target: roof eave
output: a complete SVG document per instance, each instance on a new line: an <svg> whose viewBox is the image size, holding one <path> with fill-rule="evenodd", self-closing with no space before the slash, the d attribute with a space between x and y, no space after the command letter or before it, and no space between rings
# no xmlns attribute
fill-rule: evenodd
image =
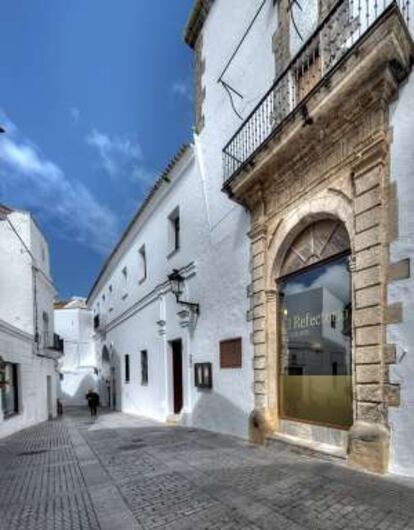
<svg viewBox="0 0 414 530"><path fill-rule="evenodd" d="M169 182L169 175L187 152L191 149L191 144L183 144L173 158L169 163L164 171L160 175L138 209L112 251L104 263L88 295L86 299L86 305L89 306L89 302L93 295L110 264L123 242L127 237L138 220L146 209L150 201L155 195L163 182Z"/></svg>
<svg viewBox="0 0 414 530"><path fill-rule="evenodd" d="M184 42L192 48L194 48L205 21L213 4L214 0L196 0L185 27L184 34Z"/></svg>

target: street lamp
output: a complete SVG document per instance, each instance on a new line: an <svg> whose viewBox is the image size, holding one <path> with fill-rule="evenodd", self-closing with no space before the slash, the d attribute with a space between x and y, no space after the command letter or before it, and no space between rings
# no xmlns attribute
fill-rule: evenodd
<svg viewBox="0 0 414 530"><path fill-rule="evenodd" d="M3 133L7 132L6 131L0 124L0 134Z"/></svg>
<svg viewBox="0 0 414 530"><path fill-rule="evenodd" d="M200 313L199 303L193 303L184 301L180 299L180 298L183 293L183 288L184 278L177 269L173 269L172 273L168 275L168 279L170 283L171 289L176 298L177 303L189 307L195 314L199 315Z"/></svg>

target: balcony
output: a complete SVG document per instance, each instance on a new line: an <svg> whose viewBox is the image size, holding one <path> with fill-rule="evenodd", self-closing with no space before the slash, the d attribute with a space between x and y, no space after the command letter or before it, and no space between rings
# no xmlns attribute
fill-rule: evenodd
<svg viewBox="0 0 414 530"><path fill-rule="evenodd" d="M58 352L63 353L64 349L64 341L58 334L54 333L44 332L43 335L43 342L44 348Z"/></svg>
<svg viewBox="0 0 414 530"><path fill-rule="evenodd" d="M339 0L286 67L224 148L223 152L224 190L231 193L231 183L242 171L253 166L257 157L294 117L300 116L304 125L312 123L312 118L309 114L308 102L323 86L329 90L333 77L352 54L358 52L359 45L395 11L408 36L409 8L410 0Z"/></svg>

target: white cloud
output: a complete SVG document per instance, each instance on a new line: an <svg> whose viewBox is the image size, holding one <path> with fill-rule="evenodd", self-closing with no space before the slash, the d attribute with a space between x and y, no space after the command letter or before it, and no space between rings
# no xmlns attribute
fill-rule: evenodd
<svg viewBox="0 0 414 530"><path fill-rule="evenodd" d="M193 91L191 83L187 81L181 80L176 80L171 87L171 90L173 94L181 97L191 102L193 101Z"/></svg>
<svg viewBox="0 0 414 530"><path fill-rule="evenodd" d="M76 124L77 124L80 118L80 111L78 108L74 107L73 106L70 110L70 115L73 123Z"/></svg>
<svg viewBox="0 0 414 530"><path fill-rule="evenodd" d="M69 180L60 167L50 160L46 158L37 146L22 135L14 124L4 114L0 116L7 130L7 134L0 137L0 172L2 176L3 192L10 194L18 189L19 204L29 209L35 209L40 216L47 222L53 223L54 229L59 231L62 236L80 243L100 253L105 253L109 251L115 241L118 230L117 219L111 210L98 202L83 184L75 180Z"/></svg>
<svg viewBox="0 0 414 530"><path fill-rule="evenodd" d="M292 281L288 283L285 290L285 294L288 295L299 293L318 288L324 288L345 302L349 302L350 290L350 277L348 273L345 264L333 264L321 269L319 275L316 275L310 283L306 281L310 278L309 277L305 278L301 281L299 275L297 281Z"/></svg>
<svg viewBox="0 0 414 530"><path fill-rule="evenodd" d="M139 168L144 175L143 169L139 165L143 159L143 155L141 147L139 143L126 136L110 136L94 129L86 136L86 143L92 147L97 151L99 158L101 167L107 172L109 176L113 178L126 177L134 180L133 175Z"/></svg>

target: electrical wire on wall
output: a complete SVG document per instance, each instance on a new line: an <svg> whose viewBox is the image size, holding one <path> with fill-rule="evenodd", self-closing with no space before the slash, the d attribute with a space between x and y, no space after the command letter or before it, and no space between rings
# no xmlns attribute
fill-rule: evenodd
<svg viewBox="0 0 414 530"><path fill-rule="evenodd" d="M295 19L293 10L293 6L297 6L301 12L302 10L303 12L301 4L298 0L289 0L289 4L288 9L291 18L292 24L297 34L302 42L304 41L303 37L300 32Z"/></svg>
<svg viewBox="0 0 414 530"><path fill-rule="evenodd" d="M218 83L222 85L228 96L232 108L234 112L241 121L243 117L237 109L235 101L236 98L241 101L244 97L240 90L237 89L228 82L224 80L224 76L235 59L239 51L249 34L252 28L257 20L268 0L263 0L235 49L225 66L224 69L218 79ZM301 41L303 42L303 37L299 29L294 13L294 9L295 5L300 11L303 11L302 7L301 0L288 0L288 5L287 9L290 14L292 25ZM277 0L272 0L273 7L275 5Z"/></svg>
<svg viewBox="0 0 414 530"><path fill-rule="evenodd" d="M245 99L241 92L232 86L224 80L224 77L229 68L250 32L252 28L259 16L268 0L263 0L258 9L239 42L227 63L224 69L219 77L217 82L222 85L229 97L230 103L233 110L240 120L243 120L243 118L236 108L235 101L235 96L240 100ZM273 4L275 3L273 0Z"/></svg>

